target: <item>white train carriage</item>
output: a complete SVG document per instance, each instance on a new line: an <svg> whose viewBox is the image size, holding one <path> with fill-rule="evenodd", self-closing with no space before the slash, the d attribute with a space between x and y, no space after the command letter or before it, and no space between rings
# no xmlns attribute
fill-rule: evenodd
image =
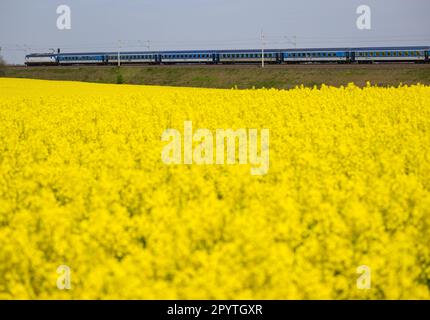
<svg viewBox="0 0 430 320"><path fill-rule="evenodd" d="M27 55L25 58L25 64L28 66L34 66L41 65L39 66L45 65L43 66L50 65L57 65L57 59L55 55L54 55L53 55L33 54L35 55Z"/></svg>

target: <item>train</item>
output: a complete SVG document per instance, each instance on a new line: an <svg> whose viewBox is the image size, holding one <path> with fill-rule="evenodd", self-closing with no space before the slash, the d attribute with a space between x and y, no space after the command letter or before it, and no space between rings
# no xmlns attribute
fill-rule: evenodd
<svg viewBox="0 0 430 320"><path fill-rule="evenodd" d="M295 64L318 63L368 63L391 62L430 63L430 46L409 46L407 47L374 47L352 48L324 48L302 49L266 49L263 54L262 49L248 50L201 50L179 51L153 51L131 52L99 52L77 53L58 53L30 54L25 56L25 65L30 66L60 66L83 65L118 65L118 58L121 64L151 64L155 65L160 64L168 65L173 64L254 64L264 62L268 64Z"/></svg>

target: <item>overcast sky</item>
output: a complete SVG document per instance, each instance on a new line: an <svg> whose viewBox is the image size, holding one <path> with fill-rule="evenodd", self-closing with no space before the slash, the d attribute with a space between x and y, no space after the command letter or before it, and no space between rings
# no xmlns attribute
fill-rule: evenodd
<svg viewBox="0 0 430 320"><path fill-rule="evenodd" d="M149 48L154 50L175 49L219 49L260 48L259 34L262 27L267 38L267 47L282 48L300 47L322 47L408 45L430 45L430 0L271 0L54 0L0 0L0 39L1 53L8 63L23 63L26 52L48 52L50 48L60 48L65 52L117 50L117 44L120 39L125 50L147 50L149 41ZM359 30L356 25L357 16L356 9L361 4L370 5L372 12L372 30ZM57 30L57 6L67 4L71 9L71 30Z"/></svg>

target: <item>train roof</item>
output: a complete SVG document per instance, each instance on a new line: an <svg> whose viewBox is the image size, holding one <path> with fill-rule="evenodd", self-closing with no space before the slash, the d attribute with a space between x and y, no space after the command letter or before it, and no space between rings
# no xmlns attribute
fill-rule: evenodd
<svg viewBox="0 0 430 320"><path fill-rule="evenodd" d="M295 52L299 51L304 52L333 51L370 51L393 50L429 50L430 46L404 46L402 47L360 47L338 48L311 48L277 49L265 49L265 52ZM138 54L142 55L147 54L178 54L176 53L185 54L212 53L242 53L261 52L261 49L236 49L232 50L179 50L157 51L125 51L120 54ZM44 53L40 54L36 53L26 55L26 57L37 57L60 56L85 55L115 55L119 53L117 52L86 52L64 53Z"/></svg>

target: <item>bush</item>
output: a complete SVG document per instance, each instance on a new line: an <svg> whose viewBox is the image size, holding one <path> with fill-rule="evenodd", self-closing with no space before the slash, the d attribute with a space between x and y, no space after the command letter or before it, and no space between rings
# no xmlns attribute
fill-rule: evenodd
<svg viewBox="0 0 430 320"><path fill-rule="evenodd" d="M118 70L117 74L116 83L119 84L123 84L124 82L123 77L120 70Z"/></svg>
<svg viewBox="0 0 430 320"><path fill-rule="evenodd" d="M2 57L0 55L0 76L6 75L5 74L5 68L6 64Z"/></svg>

